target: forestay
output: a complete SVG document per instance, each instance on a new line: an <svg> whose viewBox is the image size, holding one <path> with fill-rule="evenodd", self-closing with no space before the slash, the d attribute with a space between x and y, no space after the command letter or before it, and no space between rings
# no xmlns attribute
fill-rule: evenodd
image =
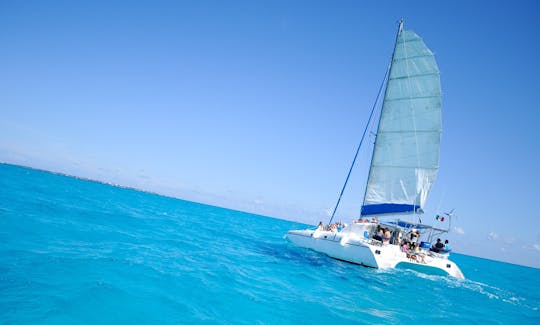
<svg viewBox="0 0 540 325"><path fill-rule="evenodd" d="M378 128L361 215L416 213L421 213L430 189L436 178L439 162L439 152L441 132L441 90L439 72L433 53L428 49L421 38L412 31L405 31L400 28L397 38Z"/></svg>

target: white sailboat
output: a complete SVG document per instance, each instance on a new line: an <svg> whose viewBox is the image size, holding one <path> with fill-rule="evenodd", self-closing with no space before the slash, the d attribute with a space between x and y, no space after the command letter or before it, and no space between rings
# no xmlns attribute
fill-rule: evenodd
<svg viewBox="0 0 540 325"><path fill-rule="evenodd" d="M320 225L317 229L290 230L285 237L298 246L312 249L334 258L374 268L410 268L429 273L447 275L463 279L463 274L457 265L448 258L450 253L441 248L431 249L432 240L451 229L439 229L425 224L399 220L400 216L423 213L423 208L438 171L441 131L441 91L439 71L433 54L414 31L403 29L403 21L400 20L383 100L360 219L342 229ZM358 150L332 215L332 221L358 154ZM390 221L379 223L378 219Z"/></svg>

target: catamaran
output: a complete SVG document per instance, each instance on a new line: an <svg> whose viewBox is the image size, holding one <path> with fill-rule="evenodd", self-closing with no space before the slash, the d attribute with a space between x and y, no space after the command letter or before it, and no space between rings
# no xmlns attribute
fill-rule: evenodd
<svg viewBox="0 0 540 325"><path fill-rule="evenodd" d="M436 178L439 166L439 156L442 125L441 114L441 90L439 70L433 54L418 35L411 30L405 30L400 20L390 65L379 90L379 95L386 84L363 202L359 219L348 225L330 226L335 215L378 101L378 94L346 179L327 227L320 223L317 229L291 230L285 235L288 240L298 246L308 248L340 260L375 268L408 268L431 274L449 275L464 280L464 275L458 266L449 259L449 251L442 245L432 246L433 240L450 230L450 220L446 230L422 223L420 218L430 190ZM403 220L407 215L418 215L418 222ZM446 218L451 219L451 213L447 213ZM443 216L436 218L444 220Z"/></svg>

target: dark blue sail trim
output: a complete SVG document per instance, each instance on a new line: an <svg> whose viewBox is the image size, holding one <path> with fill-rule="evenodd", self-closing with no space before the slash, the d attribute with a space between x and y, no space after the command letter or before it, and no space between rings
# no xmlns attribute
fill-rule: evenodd
<svg viewBox="0 0 540 325"><path fill-rule="evenodd" d="M407 204L401 204L383 203L385 204L380 204L366 205L362 206L361 213L362 216L371 215L391 214L398 213L412 213L420 211L420 206Z"/></svg>

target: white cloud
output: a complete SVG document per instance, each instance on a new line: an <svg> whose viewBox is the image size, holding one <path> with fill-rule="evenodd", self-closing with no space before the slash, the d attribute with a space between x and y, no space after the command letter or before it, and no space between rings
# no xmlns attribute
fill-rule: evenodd
<svg viewBox="0 0 540 325"><path fill-rule="evenodd" d="M496 241L500 243L508 245L512 245L516 243L516 238L512 237L508 237L500 235L499 234L492 231L488 234L487 235L488 240L495 241Z"/></svg>
<svg viewBox="0 0 540 325"><path fill-rule="evenodd" d="M534 244L530 245L524 245L521 247L525 250L530 250L538 252L540 252L540 244Z"/></svg>
<svg viewBox="0 0 540 325"><path fill-rule="evenodd" d="M464 229L460 227L454 227L453 229L455 233L459 234L460 235L464 235L465 233Z"/></svg>

